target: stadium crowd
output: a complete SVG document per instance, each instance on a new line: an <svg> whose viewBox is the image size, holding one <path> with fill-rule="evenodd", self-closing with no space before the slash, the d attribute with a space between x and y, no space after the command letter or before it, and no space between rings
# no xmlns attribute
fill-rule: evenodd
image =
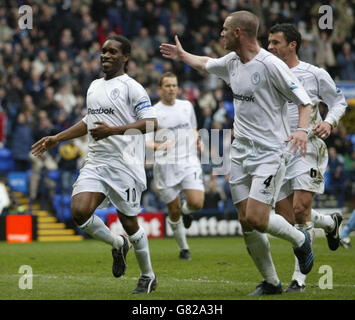
<svg viewBox="0 0 355 320"><path fill-rule="evenodd" d="M67 128L82 118L86 111L86 93L91 81L102 76L100 64L100 47L108 35L113 32L124 35L132 41L132 55L126 72L145 87L153 103L158 101L157 90L159 77L163 72L172 71L178 75L180 87L179 97L192 101L195 108L199 129L231 129L233 118L233 105L230 91L218 78L197 73L186 65L162 59L158 46L163 42L173 42L173 37L176 33L187 51L200 55L219 57L226 54L220 39L222 24L229 12L244 9L254 12L260 19L259 39L263 47L267 47L268 31L272 25L282 22L296 23L303 37L303 43L299 55L301 60L325 68L335 80L355 80L355 25L354 20L355 2L344 0L323 1L227 0L146 1L136 0L46 0L11 1L3 0L0 5L0 113L5 114L6 128L0 147L11 149L16 171L26 171L31 169L30 196L34 201L38 196L38 187L43 167L49 170L58 169L62 172L61 188L66 192L71 192L69 182L73 180L86 152L85 138L59 147L45 157L36 159L30 155L31 145L42 137L53 134ZM326 141L329 149L329 163L327 174L326 192L336 195L339 207L343 207L346 200L355 198L355 133L346 131L344 124L340 124ZM226 176L213 177L210 165L204 165L206 188L206 200L204 209L218 209L230 213L234 211ZM143 207L148 210L164 210L164 205L155 191L151 165L147 165L148 190L143 197ZM318 9L321 4L329 4L333 8L334 20L334 29L321 31L318 27ZM33 13L33 29L21 29L18 24L20 5L30 5ZM46 186L54 192L56 187L50 179L46 179ZM324 115L326 107L322 106L321 111Z"/></svg>

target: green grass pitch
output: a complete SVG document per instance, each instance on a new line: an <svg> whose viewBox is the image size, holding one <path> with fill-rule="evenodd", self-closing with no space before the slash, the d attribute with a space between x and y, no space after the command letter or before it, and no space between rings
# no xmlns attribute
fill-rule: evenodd
<svg viewBox="0 0 355 320"><path fill-rule="evenodd" d="M51 243L36 242L25 244L0 243L0 300L117 300L251 300L255 299L270 300L355 300L355 249L345 249L341 247L335 252L329 251L325 238L316 238L314 245L315 262L313 269L307 278L306 292L256 298L248 297L247 294L254 290L261 278L245 249L244 240L240 237L216 238L188 238L192 257L191 261L178 260L178 250L175 240L170 238L150 240L151 259L158 278L157 290L148 295L132 295L131 292L136 286L139 274L138 266L132 248L127 255L128 268L125 275L118 279L113 277L111 272L112 262L110 246L94 240L86 240L81 242ZM270 240L273 259L284 288L289 284L293 270L294 260L292 247L286 242L272 237ZM23 274L18 271L22 265L29 265L33 270L32 289L20 289L19 285ZM331 266L332 272L325 282L321 278L327 274L319 272L323 265ZM321 289L318 283L330 284L329 279L332 279L332 289Z"/></svg>

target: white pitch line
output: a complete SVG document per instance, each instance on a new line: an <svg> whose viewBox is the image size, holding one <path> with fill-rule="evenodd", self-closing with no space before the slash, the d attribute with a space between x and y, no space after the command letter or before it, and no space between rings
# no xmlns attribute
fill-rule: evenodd
<svg viewBox="0 0 355 320"><path fill-rule="evenodd" d="M212 280L203 278L193 279L166 278L166 280L171 280L177 282L211 283L215 283L228 284L238 286L251 286L257 284L256 282L246 282L226 280ZM51 275L33 274L33 277L41 278L46 279L70 279L85 280L93 278L93 276L84 275L82 276L62 275L64 276L55 275ZM348 287L355 288L355 284L333 284L333 287ZM123 277L122 280L137 281L139 277ZM314 287L318 287L318 283L307 283L308 286ZM99 277L101 278L114 279L110 276L105 277ZM14 276L19 277L19 275L11 275ZM98 278L95 276L96 280Z"/></svg>

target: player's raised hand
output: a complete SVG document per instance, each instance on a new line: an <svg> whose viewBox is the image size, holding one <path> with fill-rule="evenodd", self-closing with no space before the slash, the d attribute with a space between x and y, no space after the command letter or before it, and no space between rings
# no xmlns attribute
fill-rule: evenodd
<svg viewBox="0 0 355 320"><path fill-rule="evenodd" d="M306 132L302 131L296 131L284 142L289 142L291 141L289 149L292 151L293 149L293 153L296 154L299 149L300 151L300 155L302 156L306 155L307 149L307 143L308 137Z"/></svg>
<svg viewBox="0 0 355 320"><path fill-rule="evenodd" d="M32 150L32 154L36 156L40 156L46 151L56 146L59 142L56 138L55 136L48 136L44 137L34 144L33 144L31 148Z"/></svg>
<svg viewBox="0 0 355 320"><path fill-rule="evenodd" d="M97 125L95 128L89 130L90 133L96 142L97 141L103 139L113 134L112 133L111 127L104 122L95 122L93 123Z"/></svg>
<svg viewBox="0 0 355 320"><path fill-rule="evenodd" d="M160 51L162 55L164 58L168 58L173 60L180 61L182 60L182 55L184 54L184 50L182 47L177 35L175 35L175 45L164 43L163 42L160 46Z"/></svg>

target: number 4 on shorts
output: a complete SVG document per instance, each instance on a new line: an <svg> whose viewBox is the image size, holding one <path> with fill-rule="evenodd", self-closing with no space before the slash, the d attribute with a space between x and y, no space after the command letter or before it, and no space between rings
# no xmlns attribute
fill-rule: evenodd
<svg viewBox="0 0 355 320"><path fill-rule="evenodd" d="M273 177L271 174L264 182L264 183L267 189L270 185L271 181Z"/></svg>

